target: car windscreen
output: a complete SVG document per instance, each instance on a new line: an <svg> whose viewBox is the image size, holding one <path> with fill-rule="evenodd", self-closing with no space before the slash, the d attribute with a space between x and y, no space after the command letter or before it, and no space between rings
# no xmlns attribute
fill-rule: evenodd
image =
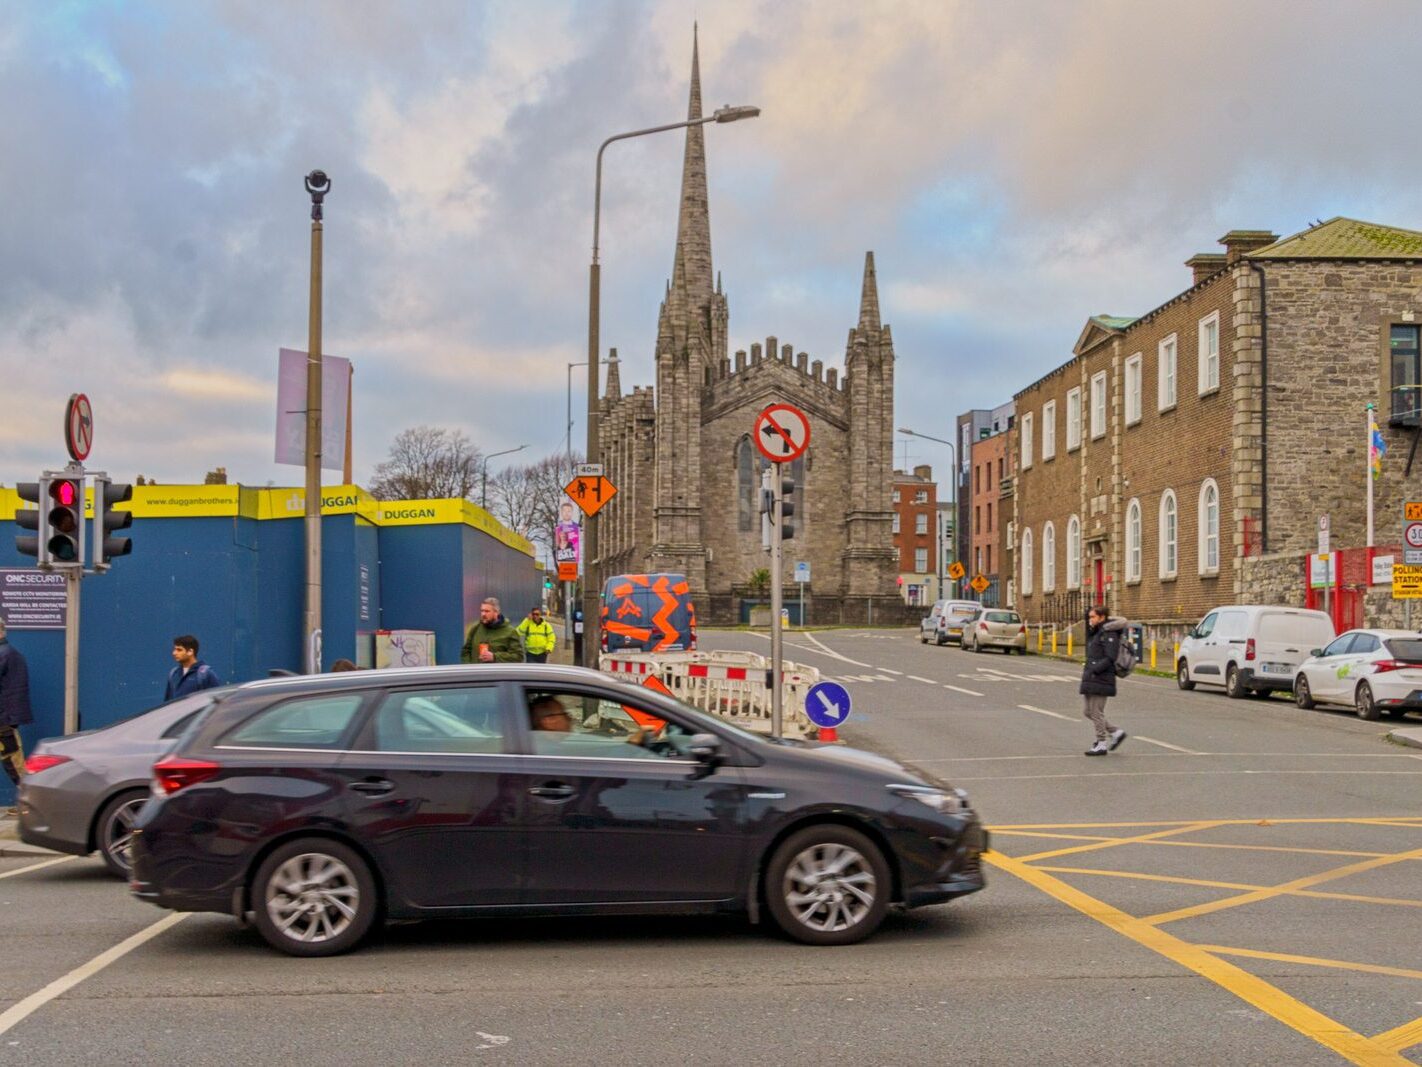
<svg viewBox="0 0 1422 1067"><path fill-rule="evenodd" d="M1020 617L1016 612L996 611L990 611L986 613L986 620L994 623L1013 624L1020 623Z"/></svg>
<svg viewBox="0 0 1422 1067"><path fill-rule="evenodd" d="M1414 664L1422 665L1422 637L1414 638L1389 638L1384 643L1387 650L1396 660Z"/></svg>

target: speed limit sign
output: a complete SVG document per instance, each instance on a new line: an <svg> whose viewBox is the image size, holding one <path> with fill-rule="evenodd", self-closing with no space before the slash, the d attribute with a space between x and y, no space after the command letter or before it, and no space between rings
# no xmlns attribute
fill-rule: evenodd
<svg viewBox="0 0 1422 1067"><path fill-rule="evenodd" d="M1416 548L1422 548L1422 522L1410 522L1405 526L1404 535L1404 540L1409 547Z"/></svg>

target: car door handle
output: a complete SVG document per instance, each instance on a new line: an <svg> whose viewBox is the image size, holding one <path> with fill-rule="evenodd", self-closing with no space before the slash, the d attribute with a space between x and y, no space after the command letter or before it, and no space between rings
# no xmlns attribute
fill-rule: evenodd
<svg viewBox="0 0 1422 1067"><path fill-rule="evenodd" d="M563 800L573 797L576 791L574 787L565 783L553 782L548 782L538 786L531 787L528 791L530 795L546 799Z"/></svg>
<svg viewBox="0 0 1422 1067"><path fill-rule="evenodd" d="M396 788L395 783L387 779L373 777L349 783L349 788L364 795L371 796L378 796L388 794Z"/></svg>

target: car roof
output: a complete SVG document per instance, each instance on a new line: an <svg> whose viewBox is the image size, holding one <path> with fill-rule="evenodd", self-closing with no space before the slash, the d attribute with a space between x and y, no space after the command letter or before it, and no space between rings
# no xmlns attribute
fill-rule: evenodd
<svg viewBox="0 0 1422 1067"><path fill-rule="evenodd" d="M368 669L312 675L292 675L255 680L234 688L242 693L278 696L288 692L334 691L402 685L442 684L483 680L525 682L543 685L609 683L626 688L628 684L608 674L592 669L572 666L525 663L495 663Z"/></svg>
<svg viewBox="0 0 1422 1067"><path fill-rule="evenodd" d="M1344 632L1347 633L1357 633L1373 635L1382 638L1417 638L1422 639L1422 634L1415 630L1368 628L1356 628Z"/></svg>

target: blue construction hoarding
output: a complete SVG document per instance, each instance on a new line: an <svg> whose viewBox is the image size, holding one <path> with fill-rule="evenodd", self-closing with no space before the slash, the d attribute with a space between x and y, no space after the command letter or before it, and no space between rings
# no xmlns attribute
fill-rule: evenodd
<svg viewBox="0 0 1422 1067"><path fill-rule="evenodd" d="M161 702L175 635L196 634L202 656L224 681L241 682L267 676L272 669L301 670L305 580L304 491L298 488L256 489L235 485L134 487L131 555L117 559L108 574L86 577L81 584L80 728L100 727ZM368 666L377 630L432 630L438 663L457 663L466 624L476 619L481 598L498 596L510 618L518 619L541 597L543 573L528 542L473 504L462 500L378 502L356 486L337 486L322 491L322 592L323 664L344 657ZM0 488L0 576L10 573L28 601L0 597L0 610L25 602L35 607L6 614L10 641L28 660L36 723L21 730L26 746L63 731L64 632L59 623L56 592L39 584L33 558L19 555L14 546L16 493ZM10 785L0 778L0 801Z"/></svg>

